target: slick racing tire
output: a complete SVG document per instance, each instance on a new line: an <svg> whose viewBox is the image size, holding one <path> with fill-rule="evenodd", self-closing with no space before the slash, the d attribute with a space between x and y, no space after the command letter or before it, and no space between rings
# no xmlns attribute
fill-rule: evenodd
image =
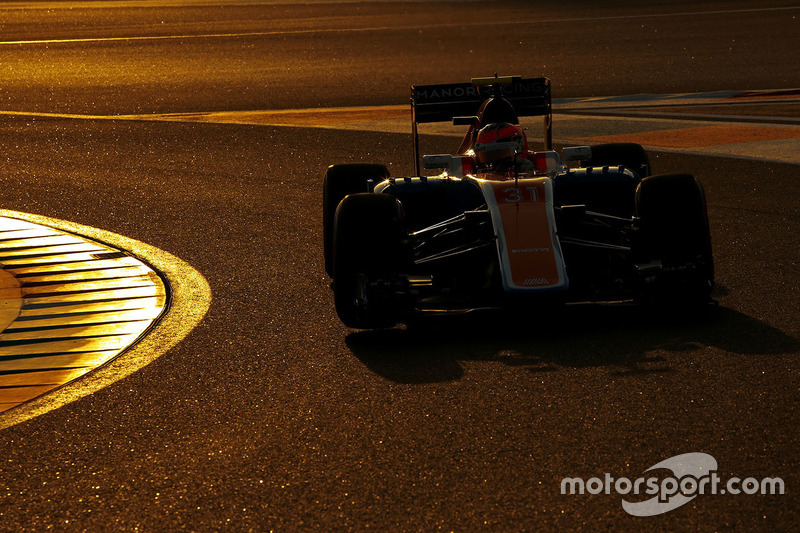
<svg viewBox="0 0 800 533"><path fill-rule="evenodd" d="M333 277L332 251L334 214L338 205L347 195L356 193L371 192L376 184L388 178L390 174L384 165L376 164L342 164L330 166L326 171L323 180L323 233L325 268L329 276Z"/></svg>
<svg viewBox="0 0 800 533"><path fill-rule="evenodd" d="M583 161L582 165L586 167L623 166L633 171L641 178L645 178L651 175L651 171L649 158L645 150L641 145L634 143L609 143L597 145L591 147L591 159L587 161Z"/></svg>
<svg viewBox="0 0 800 533"><path fill-rule="evenodd" d="M386 194L360 193L346 196L338 207L335 216L332 259L334 278L333 284L335 305L338 316L346 326L361 329L390 328L401 321L407 313L407 291L399 274L409 266L411 255L408 245L408 235L404 227L404 213L401 203L396 197Z"/></svg>
<svg viewBox="0 0 800 533"><path fill-rule="evenodd" d="M640 231L634 247L634 260L640 265L654 262L661 262L661 269L653 274L644 287L645 300L682 305L704 304L709 301L714 282L714 267L705 195L702 186L691 174L674 174L653 176L643 179L636 190L636 212L639 219Z"/></svg>

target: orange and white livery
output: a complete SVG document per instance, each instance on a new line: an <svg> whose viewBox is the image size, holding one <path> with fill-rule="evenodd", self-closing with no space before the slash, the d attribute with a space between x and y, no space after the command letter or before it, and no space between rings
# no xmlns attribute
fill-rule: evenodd
<svg viewBox="0 0 800 533"><path fill-rule="evenodd" d="M496 240L505 290L517 292L563 289L567 288L569 283L557 235L554 215L552 181L546 177L501 181L477 179L485 197L496 232Z"/></svg>
<svg viewBox="0 0 800 533"><path fill-rule="evenodd" d="M461 83L412 86L412 132L415 175L400 178L390 177L387 166L372 164L350 164L329 166L323 180L323 234L326 268L331 275L337 314L346 326L363 329L386 328L425 314L446 314L503 308L524 309L527 301L537 305L597 302L620 302L684 304L693 307L709 304L714 283L714 268L704 188L691 174L651 175L649 159L643 147L630 142L562 148L561 155L552 149L552 105L549 79L497 75ZM420 155L418 123L450 122L467 128L456 154ZM519 117L543 117L544 141L542 151L530 151ZM441 174L422 175L422 167Z"/></svg>

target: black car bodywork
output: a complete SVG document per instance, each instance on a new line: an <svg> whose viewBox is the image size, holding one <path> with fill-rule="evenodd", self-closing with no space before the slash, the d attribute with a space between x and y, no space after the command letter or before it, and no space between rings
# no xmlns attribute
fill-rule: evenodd
<svg viewBox="0 0 800 533"><path fill-rule="evenodd" d="M550 81L545 78L494 77L471 83L412 87L412 111L416 177L391 178L383 165L333 165L325 174L323 188L323 216L326 269L332 278L337 311L344 324L358 328L388 327L426 313L451 313L504 306L589 301L630 301L687 306L703 305L710 300L714 271L704 191L699 182L689 174L651 176L648 156L639 144L615 144L563 149L567 165L551 147ZM476 167L469 148L481 126L500 120L517 124L520 116L543 116L545 150L532 155L536 168L520 171L514 160L513 170ZM424 156L424 166L442 169L441 175L420 176L418 122L449 121L470 126L456 155Z"/></svg>

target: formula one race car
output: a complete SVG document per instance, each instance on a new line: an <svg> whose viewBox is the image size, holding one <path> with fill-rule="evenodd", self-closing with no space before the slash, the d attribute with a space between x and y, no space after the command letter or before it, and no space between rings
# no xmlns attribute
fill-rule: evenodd
<svg viewBox="0 0 800 533"><path fill-rule="evenodd" d="M648 157L640 145L626 143L564 148L561 155L552 150L550 82L547 78L493 77L463 83L412 87L412 124L416 177L392 178L383 164L350 164L330 166L324 176L323 210L325 266L332 279L336 310L345 325L364 329L390 327L426 313L453 313L517 305L628 301L698 307L709 302L715 274L703 186L690 174L651 175ZM440 175L422 176L420 170L418 123L447 121L469 127L456 155L426 155L421 158L424 168L441 170ZM544 116L544 151L530 152L518 116Z"/></svg>

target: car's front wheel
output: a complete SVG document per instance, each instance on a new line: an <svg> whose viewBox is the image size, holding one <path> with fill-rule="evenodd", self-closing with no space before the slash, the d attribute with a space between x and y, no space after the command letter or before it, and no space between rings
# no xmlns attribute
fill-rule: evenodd
<svg viewBox="0 0 800 533"><path fill-rule="evenodd" d="M389 173L386 166L378 164L342 164L330 166L326 171L323 178L323 240L325 267L328 274L333 278L332 248L334 216L338 205L347 195L372 191L375 185L389 177Z"/></svg>
<svg viewBox="0 0 800 533"><path fill-rule="evenodd" d="M635 241L634 256L645 281L643 295L647 300L682 305L702 304L709 301L714 282L714 267L705 195L702 186L691 174L673 174L653 176L643 179L636 190L636 211L639 221L639 232Z"/></svg>
<svg viewBox="0 0 800 533"><path fill-rule="evenodd" d="M386 194L362 193L346 196L339 205L335 215L332 256L334 297L337 314L344 324L350 327L362 329L386 328L396 325L407 316L409 309L407 278L403 278L402 273L408 269L411 259L402 205L396 197Z"/></svg>

